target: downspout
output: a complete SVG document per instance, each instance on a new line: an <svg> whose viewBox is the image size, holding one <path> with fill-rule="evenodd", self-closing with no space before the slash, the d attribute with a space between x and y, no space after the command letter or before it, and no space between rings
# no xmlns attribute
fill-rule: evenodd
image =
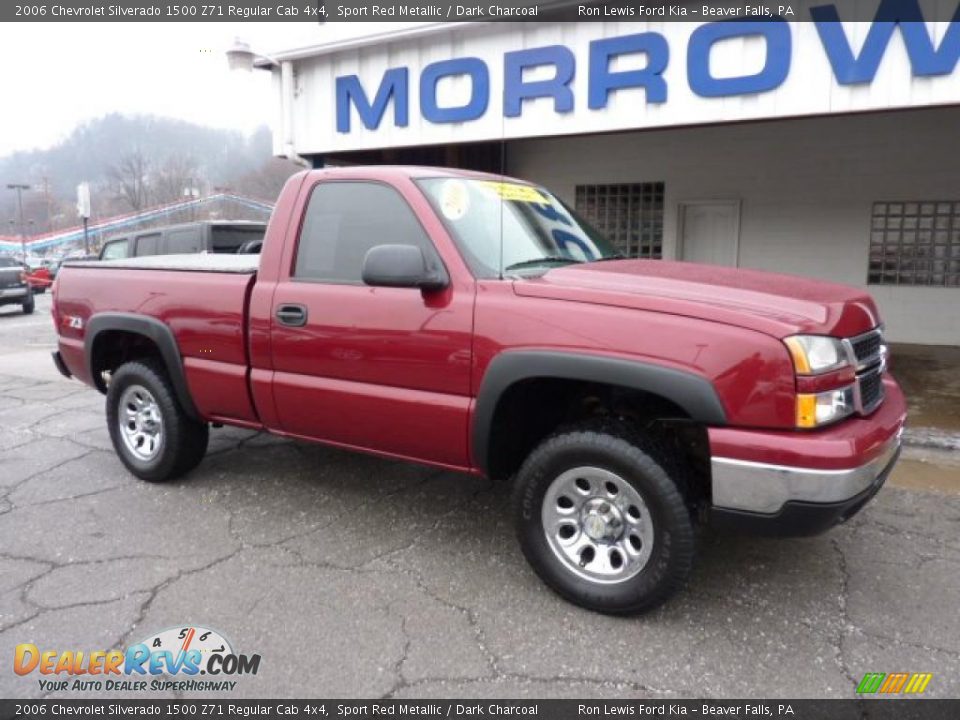
<svg viewBox="0 0 960 720"><path fill-rule="evenodd" d="M296 91L293 64L290 60L280 62L281 88L281 114L283 138L283 156L289 160L301 166L309 169L313 167L311 162L296 153L294 138L294 120L293 107Z"/></svg>

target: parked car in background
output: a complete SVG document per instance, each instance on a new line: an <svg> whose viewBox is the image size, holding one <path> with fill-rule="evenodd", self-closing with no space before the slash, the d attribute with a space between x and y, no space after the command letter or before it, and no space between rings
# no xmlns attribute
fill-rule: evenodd
<svg viewBox="0 0 960 720"><path fill-rule="evenodd" d="M256 241L262 241L266 228L266 223L239 221L202 221L142 230L110 238L104 243L98 258L104 260L161 255L203 253L237 253L240 248Z"/></svg>
<svg viewBox="0 0 960 720"><path fill-rule="evenodd" d="M25 263L21 265L24 269L29 286L34 293L44 293L52 284L54 279L49 268L43 265L35 266L32 267Z"/></svg>
<svg viewBox="0 0 960 720"><path fill-rule="evenodd" d="M20 304L25 314L33 313L35 306L34 299L24 266L19 260L11 257L0 257L0 306L12 304Z"/></svg>
<svg viewBox="0 0 960 720"><path fill-rule="evenodd" d="M44 258L41 265L49 271L51 279L55 279L62 260L53 258Z"/></svg>

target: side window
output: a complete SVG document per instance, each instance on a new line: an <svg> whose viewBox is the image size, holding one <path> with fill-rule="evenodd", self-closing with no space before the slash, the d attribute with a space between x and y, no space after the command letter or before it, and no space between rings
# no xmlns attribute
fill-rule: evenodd
<svg viewBox="0 0 960 720"><path fill-rule="evenodd" d="M127 249L128 241L125 239L108 242L103 248L102 259L106 260L121 259L127 257Z"/></svg>
<svg viewBox="0 0 960 720"><path fill-rule="evenodd" d="M193 227L168 232L165 239L165 245L164 254L186 254L199 253L201 250L201 227Z"/></svg>
<svg viewBox="0 0 960 720"><path fill-rule="evenodd" d="M406 244L419 246L429 257L435 254L432 244L409 205L395 189L381 184L361 182L322 182L314 188L307 206L297 253L294 277L343 284L361 284L362 263L367 252L374 246L384 244Z"/></svg>
<svg viewBox="0 0 960 720"><path fill-rule="evenodd" d="M134 254L136 257L157 255L160 233L139 236L136 240L135 250Z"/></svg>

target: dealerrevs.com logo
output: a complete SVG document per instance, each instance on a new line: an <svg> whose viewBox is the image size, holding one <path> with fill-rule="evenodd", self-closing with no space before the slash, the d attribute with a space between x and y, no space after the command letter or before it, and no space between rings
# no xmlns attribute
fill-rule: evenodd
<svg viewBox="0 0 960 720"><path fill-rule="evenodd" d="M260 654L247 655L235 653L231 644L220 632L203 627L190 625L171 628L149 636L123 650L64 650L42 649L30 642L17 645L14 652L14 672L21 677L35 675L42 691L232 691L237 683L236 676L257 674L261 660Z"/></svg>

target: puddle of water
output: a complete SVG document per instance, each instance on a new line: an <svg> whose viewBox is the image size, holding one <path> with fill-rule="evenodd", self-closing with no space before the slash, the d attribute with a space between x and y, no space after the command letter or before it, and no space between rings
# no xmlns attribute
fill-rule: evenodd
<svg viewBox="0 0 960 720"><path fill-rule="evenodd" d="M919 448L906 448L903 455L888 480L889 485L907 489L937 492L960 495L960 454L954 451L930 450Z"/></svg>

